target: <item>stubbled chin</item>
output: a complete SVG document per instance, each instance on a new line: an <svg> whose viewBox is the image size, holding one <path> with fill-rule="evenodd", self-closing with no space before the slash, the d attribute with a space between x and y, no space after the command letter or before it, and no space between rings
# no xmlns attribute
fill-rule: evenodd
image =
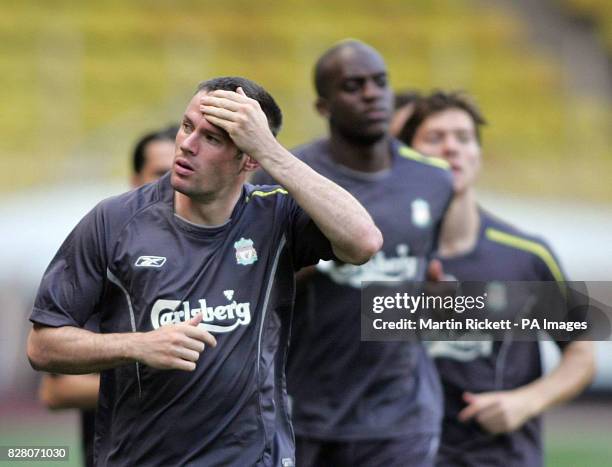
<svg viewBox="0 0 612 467"><path fill-rule="evenodd" d="M180 191L182 192L185 187L186 184L182 177L174 172L173 172L170 179L171 185L175 190Z"/></svg>

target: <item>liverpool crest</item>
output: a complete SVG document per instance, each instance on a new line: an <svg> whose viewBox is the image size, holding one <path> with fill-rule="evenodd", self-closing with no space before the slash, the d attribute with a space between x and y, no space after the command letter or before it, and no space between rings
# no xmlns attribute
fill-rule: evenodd
<svg viewBox="0 0 612 467"><path fill-rule="evenodd" d="M430 224L431 220L430 207L427 201L421 198L417 198L412 202L411 206L412 216L412 220L413 224L417 226L422 228L426 227Z"/></svg>
<svg viewBox="0 0 612 467"><path fill-rule="evenodd" d="M234 246L236 253L236 258L237 264L245 265L249 265L255 263L258 259L256 250L253 245L253 241L250 239L241 238L240 240L235 242Z"/></svg>

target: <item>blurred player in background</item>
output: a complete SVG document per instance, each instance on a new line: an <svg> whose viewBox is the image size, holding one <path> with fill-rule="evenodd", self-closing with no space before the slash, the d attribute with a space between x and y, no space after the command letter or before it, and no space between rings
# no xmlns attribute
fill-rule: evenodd
<svg viewBox="0 0 612 467"><path fill-rule="evenodd" d="M577 341L560 343L563 356L558 367L548 375L542 376L538 342L514 342L510 339L502 342L480 341L458 343L447 341L432 342L430 349L440 373L445 393L445 415L438 464L442 466L486 466L537 467L543 464L540 419L539 415L554 405L575 397L590 383L594 374L593 342ZM529 235L502 221L480 208L476 196L475 185L481 166L481 126L486 122L477 107L466 96L456 93L436 92L418 101L399 136L403 141L422 153L446 160L452 168L454 197L444 222L439 247L439 255L445 273L460 281L489 281L501 306L515 306L506 293L503 281L565 281L562 270L550 248L542 239Z"/></svg>
<svg viewBox="0 0 612 467"><path fill-rule="evenodd" d="M396 92L394 99L394 111L389 128L389 131L392 136L397 137L404 126L406 121L413 111L415 102L420 96L419 91L413 90L403 90L405 91Z"/></svg>
<svg viewBox="0 0 612 467"><path fill-rule="evenodd" d="M80 424L81 442L84 459L84 465L88 467L93 466L93 451L95 411L98 399L99 383L99 374L74 375L44 374L39 389L39 397L42 403L51 410L66 409L80 409Z"/></svg>
<svg viewBox="0 0 612 467"><path fill-rule="evenodd" d="M176 138L173 170L156 182L99 203L74 229L45 272L30 320L35 323L28 339L28 358L35 369L65 373L101 372L94 455L98 465L153 465L294 466L294 445L284 389L284 361L294 290L293 271L321 260L335 258L350 264L363 264L380 248L383 238L364 208L349 193L303 164L274 139L281 125L281 112L273 98L258 84L240 77L223 77L201 82L186 109ZM264 191L245 183L246 175L261 165L284 185ZM100 314L100 334L81 328L95 312Z"/></svg>
<svg viewBox="0 0 612 467"><path fill-rule="evenodd" d="M434 365L420 344L403 342L360 342L360 289L362 280L424 280L429 256L433 252L442 218L452 196L451 176L446 163L422 156L402 145L389 134L393 103L385 62L377 51L362 42L349 40L335 45L320 57L315 66L316 109L329 123L329 137L300 147L295 152L302 160L352 193L368 210L383 233L384 247L370 262L358 267L335 261L320 262L315 270L298 274L304 282L302 293L297 296L288 368L288 392L292 396L298 466L379 467L432 465L438 441L442 411L441 393ZM256 173L255 182L273 183L272 177Z"/></svg>
<svg viewBox="0 0 612 467"><path fill-rule="evenodd" d="M171 170L174 156L174 151L175 137L180 127L172 125L162 129L148 133L141 138L137 143L133 151L132 164L132 187L135 188L157 180L166 173Z"/></svg>
<svg viewBox="0 0 612 467"><path fill-rule="evenodd" d="M99 383L99 374L81 375L69 375L43 374L39 391L39 398L44 405L52 410L63 409L81 409L81 427L82 443L86 467L93 466L93 445L95 409L98 401ZM131 182L133 188L155 181L171 169L174 156L174 142L179 126L169 126L169 127L148 133L139 139L133 150L131 162L132 171ZM92 330L97 330L98 324L94 319L87 327Z"/></svg>

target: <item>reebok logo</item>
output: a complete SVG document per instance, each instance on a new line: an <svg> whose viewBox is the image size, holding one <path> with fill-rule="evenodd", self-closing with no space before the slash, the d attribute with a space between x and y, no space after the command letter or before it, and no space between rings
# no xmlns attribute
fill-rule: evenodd
<svg viewBox="0 0 612 467"><path fill-rule="evenodd" d="M141 256L136 260L135 265L137 267L150 267L159 268L164 265L166 261L166 257L156 256L151 256L145 255L147 256Z"/></svg>

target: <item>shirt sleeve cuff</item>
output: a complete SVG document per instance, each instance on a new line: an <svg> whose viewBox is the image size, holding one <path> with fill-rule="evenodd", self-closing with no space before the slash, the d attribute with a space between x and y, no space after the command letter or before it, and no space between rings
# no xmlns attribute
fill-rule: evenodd
<svg viewBox="0 0 612 467"><path fill-rule="evenodd" d="M58 327L67 326L82 327L72 318L54 311L46 310L34 307L29 319L33 323L51 327Z"/></svg>

